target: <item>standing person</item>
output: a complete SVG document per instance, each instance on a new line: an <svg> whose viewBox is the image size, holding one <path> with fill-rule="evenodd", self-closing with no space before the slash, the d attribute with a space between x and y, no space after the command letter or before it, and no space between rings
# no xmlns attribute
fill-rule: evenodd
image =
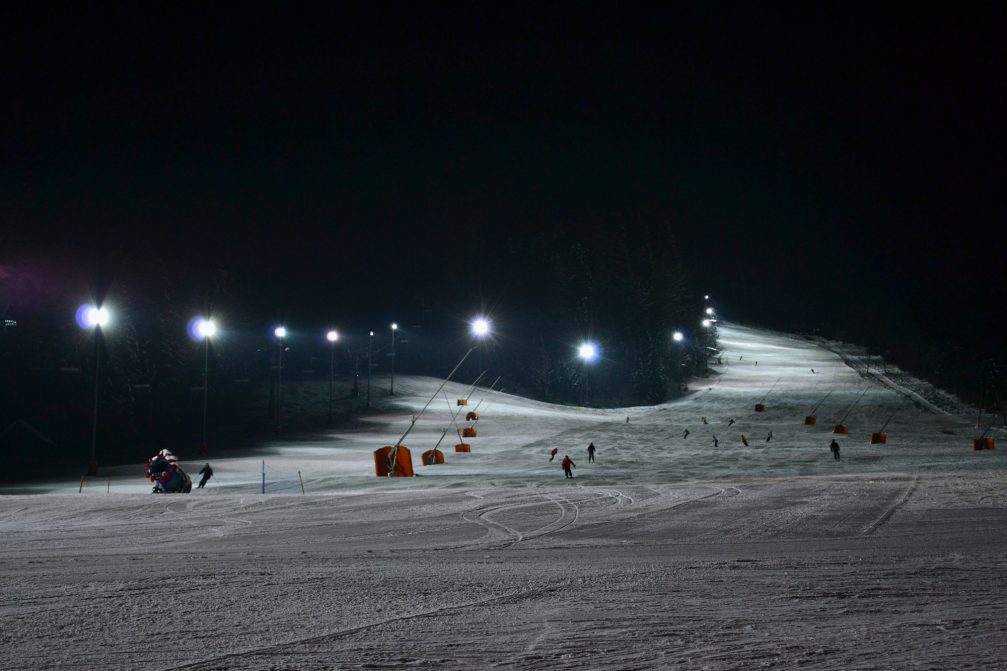
<svg viewBox="0 0 1007 671"><path fill-rule="evenodd" d="M576 465L571 458L566 454L561 464L565 474L565 478L573 478L572 472L572 468L576 467Z"/></svg>
<svg viewBox="0 0 1007 671"><path fill-rule="evenodd" d="M596 449L592 441L587 448L589 458L589 462L595 462L595 453Z"/></svg>
<svg viewBox="0 0 1007 671"><path fill-rule="evenodd" d="M199 472L202 476L201 480L198 484L198 488L203 488L206 483L213 476L213 471L209 463L206 463Z"/></svg>
<svg viewBox="0 0 1007 671"><path fill-rule="evenodd" d="M715 447L719 446L719 441L718 439L714 434L713 438L714 446Z"/></svg>
<svg viewBox="0 0 1007 671"><path fill-rule="evenodd" d="M773 437L773 433L774 432L770 431L766 439L766 442L770 442Z"/></svg>
<svg viewBox="0 0 1007 671"><path fill-rule="evenodd" d="M558 452L558 448L554 447L550 452L550 458L549 460L550 462L554 460Z"/></svg>
<svg viewBox="0 0 1007 671"><path fill-rule="evenodd" d="M832 439L830 446L831 451L835 460L840 460L840 447L838 443L835 439Z"/></svg>

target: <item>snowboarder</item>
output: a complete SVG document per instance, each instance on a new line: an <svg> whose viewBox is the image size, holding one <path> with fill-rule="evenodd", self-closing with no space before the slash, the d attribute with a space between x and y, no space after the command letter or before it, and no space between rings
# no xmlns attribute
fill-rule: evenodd
<svg viewBox="0 0 1007 671"><path fill-rule="evenodd" d="M741 436L741 439L744 445L747 446L749 445L747 438L743 433Z"/></svg>
<svg viewBox="0 0 1007 671"><path fill-rule="evenodd" d="M830 449L833 455L834 460L840 460L840 447L838 442L833 438L830 444Z"/></svg>
<svg viewBox="0 0 1007 671"><path fill-rule="evenodd" d="M592 441L587 448L589 458L589 462L595 462L595 453L596 449Z"/></svg>
<svg viewBox="0 0 1007 671"><path fill-rule="evenodd" d="M773 433L774 432L770 431L766 439L766 442L770 442L773 437Z"/></svg>
<svg viewBox="0 0 1007 671"><path fill-rule="evenodd" d="M728 425L729 427L733 425L735 423L735 419L730 417Z"/></svg>
<svg viewBox="0 0 1007 671"><path fill-rule="evenodd" d="M719 445L719 439L714 435L713 437L714 447L718 447Z"/></svg>
<svg viewBox="0 0 1007 671"><path fill-rule="evenodd" d="M207 482L213 475L213 471L209 463L206 463L199 472L202 476L197 488L203 488Z"/></svg>
<svg viewBox="0 0 1007 671"><path fill-rule="evenodd" d="M686 439L690 433L691 432L687 429L686 428L683 434L683 439Z"/></svg>
<svg viewBox="0 0 1007 671"><path fill-rule="evenodd" d="M564 471L566 478L573 478L572 472L572 468L576 467L576 465L571 458L567 455L565 455L561 465Z"/></svg>
<svg viewBox="0 0 1007 671"><path fill-rule="evenodd" d="M550 452L550 458L549 460L550 462L554 460L558 452L558 448L554 447Z"/></svg>

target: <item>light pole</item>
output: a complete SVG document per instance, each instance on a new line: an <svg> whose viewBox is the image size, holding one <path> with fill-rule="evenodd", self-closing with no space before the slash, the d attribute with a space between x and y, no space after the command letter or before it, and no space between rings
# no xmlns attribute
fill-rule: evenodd
<svg viewBox="0 0 1007 671"><path fill-rule="evenodd" d="M278 345L277 372L276 403L276 429L278 433L281 430L282 398L282 365L283 341L287 334L287 329L283 326L279 326L274 329L274 335L277 339Z"/></svg>
<svg viewBox="0 0 1007 671"><path fill-rule="evenodd" d="M579 346L578 354L583 361L583 368L585 383L585 387L584 406L589 405L589 371L588 364L594 360L597 356L597 347L592 343L587 342Z"/></svg>
<svg viewBox="0 0 1007 671"><path fill-rule="evenodd" d="M472 333L481 341L485 340L485 337L490 333L491 325L488 319L484 317L480 317L473 320L471 327ZM484 370L483 347L482 341L479 346L479 370L477 374L481 374Z"/></svg>
<svg viewBox="0 0 1007 671"><path fill-rule="evenodd" d="M77 310L76 317L77 324L84 329L90 328L94 330L95 338L95 365L94 398L90 452L90 458L88 466L88 475L97 476L96 445L97 422L99 397L100 363L100 343L102 332L102 327L108 324L110 317L108 310L103 307L92 305L83 305Z"/></svg>
<svg viewBox="0 0 1007 671"><path fill-rule="evenodd" d="M333 389L334 381L334 358L335 344L339 339L338 331L331 330L325 335L330 344L330 367L329 390L328 415L328 424L332 424Z"/></svg>
<svg viewBox="0 0 1007 671"><path fill-rule="evenodd" d="M205 453L208 449L207 440L208 374L208 357L210 341L216 330L216 326L214 322L208 318L197 317L193 320L194 326L192 330L192 334L198 340L203 340L204 344L204 363L202 432L201 450Z"/></svg>
<svg viewBox="0 0 1007 671"><path fill-rule="evenodd" d="M391 333L391 366L390 389L390 395L394 395L394 387L395 355L395 336L398 329L397 323L393 323L390 325Z"/></svg>
<svg viewBox="0 0 1007 671"><path fill-rule="evenodd" d="M372 348L374 333L373 331L369 331L368 347L367 354L367 384L366 407L371 408L371 396L370 392L371 388L371 364Z"/></svg>

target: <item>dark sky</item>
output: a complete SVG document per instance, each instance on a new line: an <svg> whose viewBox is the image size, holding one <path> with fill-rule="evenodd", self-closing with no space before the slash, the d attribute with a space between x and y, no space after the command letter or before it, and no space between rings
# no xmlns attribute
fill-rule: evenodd
<svg viewBox="0 0 1007 671"><path fill-rule="evenodd" d="M543 226L562 226L574 240L579 219L666 223L691 268L697 291L713 293L730 316L785 328L819 326L838 332L876 322L891 334L907 329L990 344L1001 320L1005 273L1001 244L1005 101L1003 19L997 9L919 4L903 14L883 14L873 5L782 9L759 3L634 9L622 3L509 4L317 4L144 3L131 12L24 5L0 9L3 134L0 149L0 269L50 260L114 259L161 257L196 268L222 264L240 277L262 311L324 321L333 304L381 317L460 272L476 279L453 300L491 299L502 288L478 268L504 237L518 238Z"/></svg>

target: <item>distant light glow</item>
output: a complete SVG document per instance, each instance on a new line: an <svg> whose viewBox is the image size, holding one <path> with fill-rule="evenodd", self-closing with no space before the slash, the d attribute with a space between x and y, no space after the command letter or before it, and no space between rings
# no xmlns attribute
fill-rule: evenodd
<svg viewBox="0 0 1007 671"><path fill-rule="evenodd" d="M327 340L332 343L338 341L339 336L338 332L334 330L329 330L326 335Z"/></svg>
<svg viewBox="0 0 1007 671"><path fill-rule="evenodd" d="M374 336L374 332L372 331L370 331L369 334L372 338Z"/></svg>
<svg viewBox="0 0 1007 671"><path fill-rule="evenodd" d="M398 329L398 327L397 323L392 323L390 327L392 331L393 330L394 331Z"/></svg>
<svg viewBox="0 0 1007 671"><path fill-rule="evenodd" d="M711 324L711 320L707 319L703 319L701 323L703 327L709 327Z"/></svg>
<svg viewBox="0 0 1007 671"><path fill-rule="evenodd" d="M287 329L283 326L279 326L274 329L274 334L276 338L282 339L287 336Z"/></svg>
<svg viewBox="0 0 1007 671"><path fill-rule="evenodd" d="M472 322L472 332L478 336L484 336L488 334L490 330L490 324L488 320L484 318L478 318Z"/></svg>
<svg viewBox="0 0 1007 671"><path fill-rule="evenodd" d="M714 309L711 307L707 307L705 311L707 315L713 315L714 313Z"/></svg>
<svg viewBox="0 0 1007 671"><path fill-rule="evenodd" d="M216 326L213 321L203 317L198 316L190 319L187 325L187 333L190 339L194 341L200 341L214 336L216 332Z"/></svg>
<svg viewBox="0 0 1007 671"><path fill-rule="evenodd" d="M672 337L675 342L679 342L683 341L684 337L683 333L679 331L675 331L672 336Z"/></svg>
<svg viewBox="0 0 1007 671"><path fill-rule="evenodd" d="M587 362L593 361L597 357L598 353L597 347L592 343L584 343L578 347L578 355Z"/></svg>
<svg viewBox="0 0 1007 671"><path fill-rule="evenodd" d="M109 311L103 307L98 307L88 304L80 306L77 310L75 316L76 323L83 329L88 329L96 327L103 327L109 323L110 319Z"/></svg>
<svg viewBox="0 0 1007 671"><path fill-rule="evenodd" d="M704 300L709 300L709 295L704 295Z"/></svg>

